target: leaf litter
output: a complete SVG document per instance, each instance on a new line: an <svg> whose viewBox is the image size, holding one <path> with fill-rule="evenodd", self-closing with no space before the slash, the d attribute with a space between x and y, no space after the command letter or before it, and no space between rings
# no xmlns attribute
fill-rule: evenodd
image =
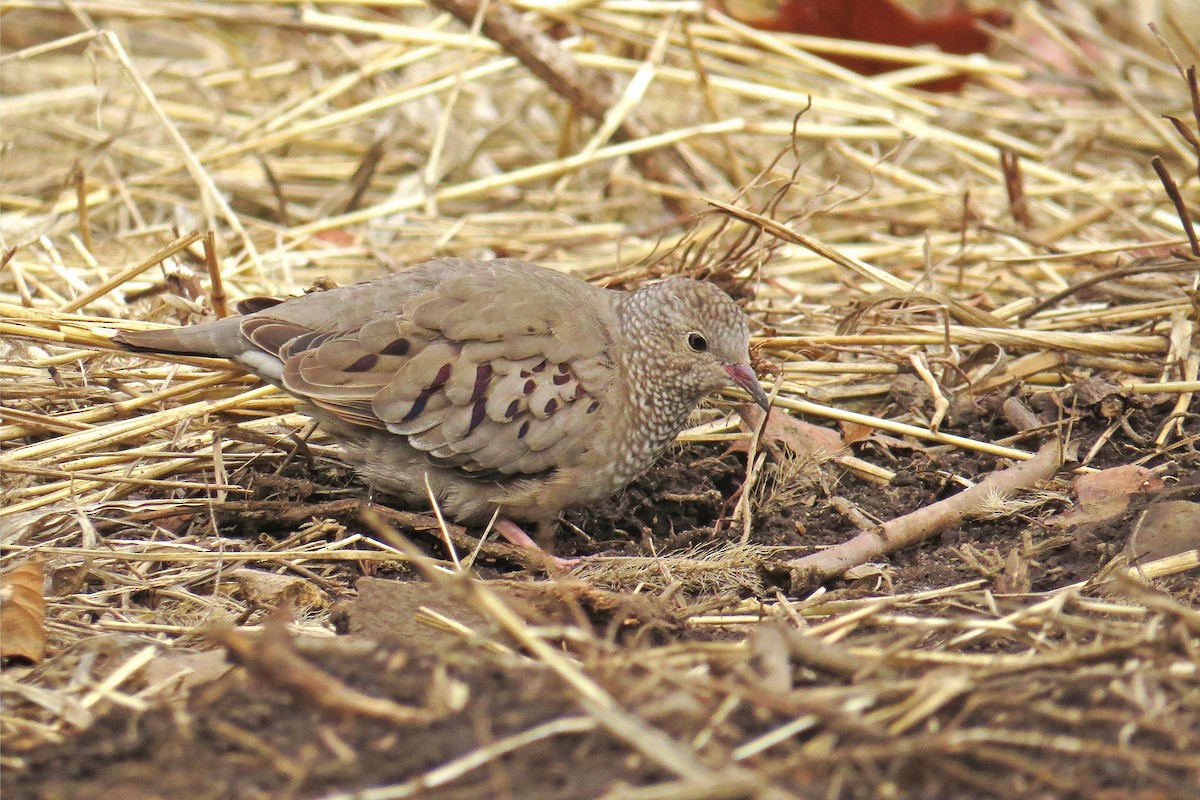
<svg viewBox="0 0 1200 800"><path fill-rule="evenodd" d="M482 19L479 35L418 3L294 7L279 3L57 3L9 2L3 30L2 348L0 563L7 576L37 556L44 566L46 660L4 666L0 787L11 797L901 797L1194 797L1200 783L1200 542L1189 520L1196 510L1197 248L1200 106L1193 72L1199 46L1164 2L1157 33L1097 2L1022 7L988 58L886 51L903 69L868 78L832 70L822 54L880 59L878 47L752 31L697 3L538 3ZM203 321L240 298L356 281L434 256L523 257L617 287L676 272L713 279L747 304L759 371L776 390L772 422L742 421L734 396L704 406L672 454L624 493L566 518L560 552L589 556L575 573L550 575L501 543L369 496L284 395L196 358L154 362L114 351L106 339L121 328ZM1051 473L1016 491L976 491L962 517L929 519L946 502L1013 470L1052 444ZM961 93L932 95L910 87L969 73ZM911 538L893 540L889 524L924 516ZM839 547L856 540L880 545L842 563ZM815 558L835 565L816 577L800 568ZM437 4L460 18L467 3Z"/></svg>

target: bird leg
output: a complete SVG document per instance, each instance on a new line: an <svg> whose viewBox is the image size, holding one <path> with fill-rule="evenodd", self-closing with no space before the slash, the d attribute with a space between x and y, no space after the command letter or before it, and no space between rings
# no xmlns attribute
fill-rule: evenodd
<svg viewBox="0 0 1200 800"><path fill-rule="evenodd" d="M570 568L579 563L580 558L566 559L551 555L544 549L519 526L511 520L501 517L496 520L494 528L505 539L514 546L534 551L540 556L547 557L553 560L559 567Z"/></svg>

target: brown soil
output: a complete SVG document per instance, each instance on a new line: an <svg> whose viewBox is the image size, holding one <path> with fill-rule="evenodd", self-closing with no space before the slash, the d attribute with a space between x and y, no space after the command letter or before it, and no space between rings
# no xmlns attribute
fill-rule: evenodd
<svg viewBox="0 0 1200 800"><path fill-rule="evenodd" d="M1194 715L1200 675L1179 671L1179 656L1195 657L1194 640L1179 622L1162 621L1162 630L1141 639L1111 641L1083 630L1054 633L1060 644L1084 644L1090 655L1072 671L1048 663L1024 669L998 667L973 674L977 691L947 698L918 729L888 739L872 724L829 699L861 691L906 694L928 681L961 679L966 673L919 663L892 663L842 675L796 659L785 670L790 688L773 695L760 647L709 657L703 676L685 679L638 662L638 652L690 643L740 641L733 628L687 625L698 604L731 608L751 594L732 585L720 596L633 605L593 586L494 580L526 617L545 625L581 623L603 637L583 650L620 645L628 655L602 668L602 683L622 708L638 710L639 719L684 742L708 735L730 748L810 713L819 721L795 736L810 752L782 749L743 761L795 796L878 797L864 776L899 798L1016 797L1037 784L1039 797L1194 797L1200 780L1200 716ZM465 707L429 724L400 724L321 707L318 699L253 671L233 670L149 711L117 710L63 744L36 747L0 776L6 798L316 798L404 783L523 731L584 713L577 696L551 669L413 624L411 613L425 603L509 646L521 648L457 595L420 589L407 609L394 589L418 578L410 569L385 569L360 602L339 612L350 639L300 641L305 662L371 697L420 706L436 693L434 675L461 683L470 697ZM950 587L981 577L1001 589L1013 550L1020 553L1029 591L1046 592L1093 577L1119 553L1148 498L1139 498L1126 513L1064 535L1024 513L973 521L893 557L880 573L857 581L832 581L826 600L836 603ZM564 554L639 555L695 546L723 535L712 531L744 476L744 457L710 444L679 448L627 491L567 521L590 534L564 533L559 546ZM444 798L585 798L674 778L649 752L598 725L561 733L497 756L443 785L414 788L412 796ZM996 467L992 459L914 449L893 460L898 477L885 488L842 473L828 483L840 498L877 517L891 518L955 492L944 476L980 477ZM758 517L751 544L807 548L840 541L854 534L850 523L821 498ZM1167 701L1125 737L1130 698L1114 686L1131 681ZM982 638L963 652L1023 652L1027 633ZM287 534L234 514L222 524L228 533L254 528L259 538ZM769 593L786 589L786 577L765 557L758 567ZM1183 485L1195 484L1197 458L1191 454L1174 465ZM712 728L720 697L748 697ZM889 641L886 627L866 625L854 642ZM512 573L512 565L495 559L482 567L494 579ZM947 604L909 607L911 615L948 615ZM1094 751L1081 753L1055 747L1086 736ZM1067 503L1065 495L1031 512L1044 519ZM929 629L923 647L934 651L948 634ZM730 764L705 766L737 786ZM975 591L952 601L977 607L985 598ZM836 731L837 746L826 752L818 744ZM436 555L441 549L427 535L419 540ZM1076 420L1085 439L1088 418ZM999 613L1014 601L999 598ZM845 783L852 763L856 783Z"/></svg>
<svg viewBox="0 0 1200 800"><path fill-rule="evenodd" d="M433 668L453 664L455 677L469 686L472 703L461 713L431 725L405 729L387 721L357 718L333 719L284 692L236 673L194 692L184 705L139 716L113 715L93 726L81 741L31 754L26 776L6 776L4 794L14 798L116 800L129 797L204 798L316 797L336 789L347 792L405 780L487 743L571 713L573 705L566 690L543 671L527 667L482 663L477 659L379 649L366 659L351 659L336 653L312 659L348 685L375 696L419 705L428 692ZM548 800L581 797L618 779L638 781L661 777L655 768L623 762L621 746L605 733L591 733L554 739L522 748L490 769L479 770L442 791L422 790L421 797L457 798L514 796Z"/></svg>

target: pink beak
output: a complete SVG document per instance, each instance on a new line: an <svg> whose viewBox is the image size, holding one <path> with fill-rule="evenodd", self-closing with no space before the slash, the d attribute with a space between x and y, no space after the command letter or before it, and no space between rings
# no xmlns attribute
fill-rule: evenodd
<svg viewBox="0 0 1200 800"><path fill-rule="evenodd" d="M758 405L765 411L769 411L769 398L760 383L752 368L749 364L725 364L724 369L734 383L749 393L754 401Z"/></svg>

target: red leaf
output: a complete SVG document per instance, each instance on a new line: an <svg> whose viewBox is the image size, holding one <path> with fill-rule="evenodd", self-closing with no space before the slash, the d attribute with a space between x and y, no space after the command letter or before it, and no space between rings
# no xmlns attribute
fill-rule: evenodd
<svg viewBox="0 0 1200 800"><path fill-rule="evenodd" d="M967 11L956 11L924 19L895 4L893 0L719 0L716 5L735 19L762 30L786 32L907 47L934 45L946 53L964 55L986 51L991 41L991 36L976 24L981 21L1000 27L1007 27L1012 21L1006 13L996 10L977 14ZM897 63L875 59L831 54L824 57L842 66L865 75L872 75L900 68ZM956 91L966 82L966 76L956 76L920 84L920 88L932 91Z"/></svg>

